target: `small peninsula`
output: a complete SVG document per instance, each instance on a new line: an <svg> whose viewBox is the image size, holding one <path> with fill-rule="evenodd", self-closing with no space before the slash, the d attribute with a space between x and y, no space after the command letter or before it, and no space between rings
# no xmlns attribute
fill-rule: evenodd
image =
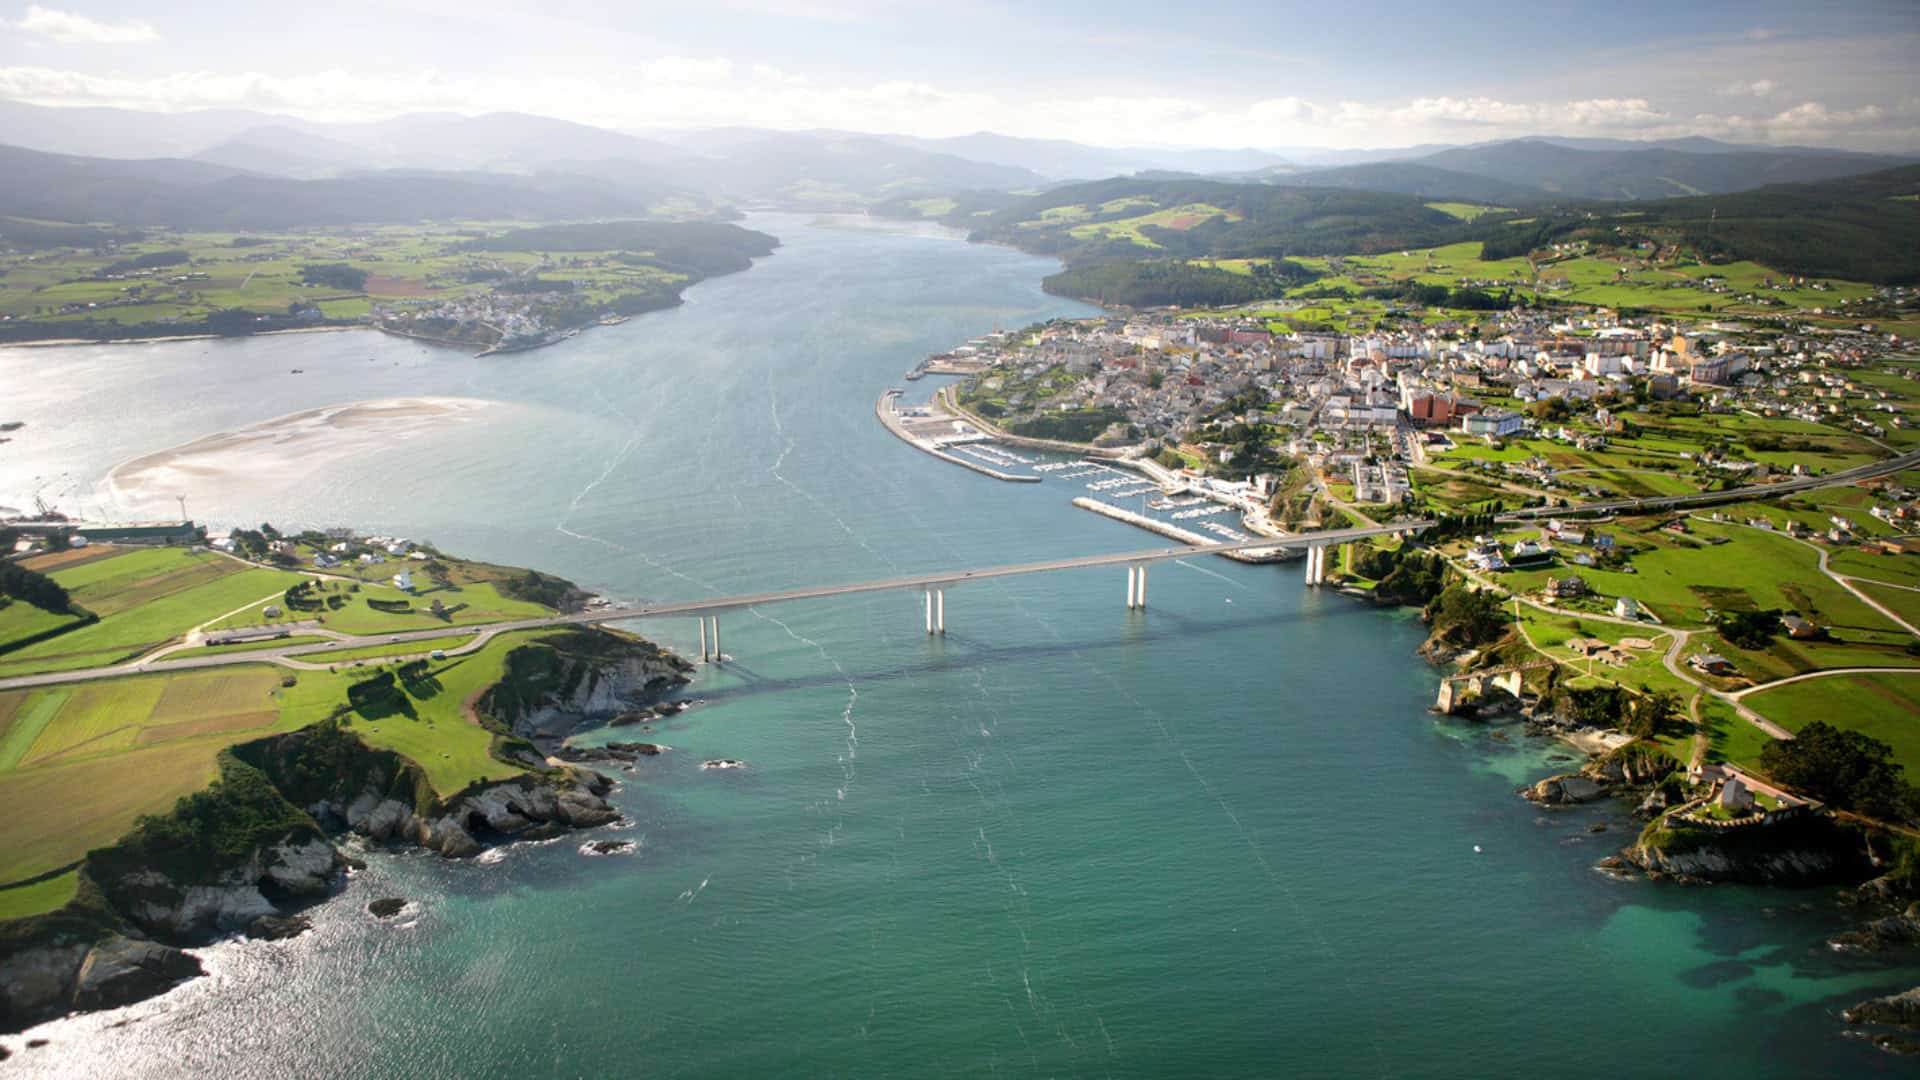
<svg viewBox="0 0 1920 1080"><path fill-rule="evenodd" d="M621 813L605 798L614 781L582 762L616 766L664 748L639 743L575 752L565 738L585 722L670 715L685 705L660 700L688 681L693 665L644 639L610 629L567 625L499 627L578 611L595 600L560 577L457 558L423 542L337 530L284 534L267 524L211 542L191 523L157 538L126 529L112 542L57 521L14 523L0 540L31 549L0 567L0 809L16 834L0 870L0 1030L12 1031L61 1013L127 1005L203 972L189 949L231 935L294 937L308 926L302 909L341 893L354 861L338 845L425 849L455 859L497 844L610 825Z"/></svg>

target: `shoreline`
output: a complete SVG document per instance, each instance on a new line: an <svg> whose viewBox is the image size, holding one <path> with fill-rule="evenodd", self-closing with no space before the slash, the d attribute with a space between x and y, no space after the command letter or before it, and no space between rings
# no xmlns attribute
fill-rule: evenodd
<svg viewBox="0 0 1920 1080"><path fill-rule="evenodd" d="M14 342L0 342L0 349L31 349L90 346L158 344L193 341L256 338L274 336L344 332L376 329L368 324L348 324L287 328L240 335L224 335L208 333L122 338L61 338Z"/></svg>

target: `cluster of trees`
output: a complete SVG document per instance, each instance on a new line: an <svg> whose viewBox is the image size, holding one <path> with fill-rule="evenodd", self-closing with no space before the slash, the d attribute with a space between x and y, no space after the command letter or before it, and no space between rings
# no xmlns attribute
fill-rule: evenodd
<svg viewBox="0 0 1920 1080"><path fill-rule="evenodd" d="M120 274L143 269L151 269L184 264L190 262L190 253L183 249L172 249L143 254L111 264L102 270L102 274Z"/></svg>
<svg viewBox="0 0 1920 1080"><path fill-rule="evenodd" d="M1666 690L1634 692L1618 686L1569 687L1559 683L1561 668L1551 670L1553 681L1548 697L1553 713L1565 723L1582 728L1617 728L1639 737L1650 738L1667 731L1670 725L1681 717L1682 704L1678 695Z"/></svg>
<svg viewBox="0 0 1920 1080"><path fill-rule="evenodd" d="M1423 614L1432 629L1433 639L1459 647L1467 648L1491 643L1504 636L1511 621L1510 617L1499 597L1489 590L1473 589L1460 583L1446 588L1425 607Z"/></svg>
<svg viewBox="0 0 1920 1080"><path fill-rule="evenodd" d="M1445 558L1437 554L1404 547L1390 549L1378 548L1368 544L1357 544L1353 550L1351 566L1357 574L1375 580L1374 596L1379 599L1408 606L1423 608L1444 591L1450 574Z"/></svg>
<svg viewBox="0 0 1920 1080"><path fill-rule="evenodd" d="M1761 611L1745 611L1715 612L1714 624L1720 637L1731 644L1744 649L1757 650L1766 648L1771 642L1780 625L1780 612L1776 609Z"/></svg>
<svg viewBox="0 0 1920 1080"><path fill-rule="evenodd" d="M537 603L558 610L566 610L581 591L572 583L564 579L528 569L522 574L511 577L500 583L500 591L511 598Z"/></svg>
<svg viewBox="0 0 1920 1080"><path fill-rule="evenodd" d="M63 587L45 575L14 562L0 562L0 596L24 602L51 613L65 614L73 611L69 595Z"/></svg>
<svg viewBox="0 0 1920 1080"><path fill-rule="evenodd" d="M301 267L302 283L323 286L350 292L364 291L369 272L346 263L327 263L322 264L308 264Z"/></svg>
<svg viewBox="0 0 1920 1080"><path fill-rule="evenodd" d="M1087 299L1105 306L1148 307L1179 305L1221 306L1244 303L1272 295L1278 290L1252 277L1177 261L1159 260L1108 260L1077 265L1043 279L1043 289L1052 294Z"/></svg>
<svg viewBox="0 0 1920 1080"><path fill-rule="evenodd" d="M1792 740L1769 741L1760 754L1761 769L1772 779L1837 807L1885 820L1910 821L1920 815L1920 795L1905 779L1889 745L1862 733L1840 729L1819 720L1803 727Z"/></svg>
<svg viewBox="0 0 1920 1080"><path fill-rule="evenodd" d="M1495 511L1486 511L1469 514L1444 514L1437 517L1434 524L1422 534L1422 539L1428 542L1437 542L1460 537L1469 537L1494 530L1497 525Z"/></svg>
<svg viewBox="0 0 1920 1080"><path fill-rule="evenodd" d="M1485 311L1506 310L1525 301L1516 301L1510 289L1498 295L1480 289L1417 284L1411 281L1397 284L1364 289L1361 296L1373 299L1400 300L1427 307Z"/></svg>

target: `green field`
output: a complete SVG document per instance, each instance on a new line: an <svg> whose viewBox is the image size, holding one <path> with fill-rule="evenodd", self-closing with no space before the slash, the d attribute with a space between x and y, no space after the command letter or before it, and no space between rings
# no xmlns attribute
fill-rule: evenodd
<svg viewBox="0 0 1920 1080"><path fill-rule="evenodd" d="M494 582L478 581L442 588L429 585L416 567L416 578L421 584L412 594L371 579L363 584L322 581L315 586L327 609L317 612L288 611L283 604L267 601L216 622L213 630L293 623L316 619L329 629L353 635L382 634L537 617L553 614L552 610L536 603L503 596ZM369 605L369 600L408 607L405 611L381 611ZM265 613L266 606L280 606L283 613L270 619ZM444 615L433 615L431 606L437 599L443 606ZM339 598L342 604L334 608L330 598Z"/></svg>
<svg viewBox="0 0 1920 1080"><path fill-rule="evenodd" d="M1892 745L1896 759L1911 777L1920 777L1920 673L1832 675L1748 694L1742 703L1793 732L1818 719L1845 729L1858 731Z"/></svg>
<svg viewBox="0 0 1920 1080"><path fill-rule="evenodd" d="M357 712L349 723L367 744L393 750L420 764L438 793L450 795L478 779L502 779L524 771L491 756L492 733L474 723L467 711L471 701L501 678L506 656L513 648L544 636L540 631L500 635L479 652L428 663L425 678L403 684L404 700L386 709ZM346 687L377 674L377 666L344 667L337 672L300 672L296 685L282 692L283 723L296 728L333 714L346 701Z"/></svg>
<svg viewBox="0 0 1920 1080"><path fill-rule="evenodd" d="M74 602L102 616L100 621L0 656L0 677L111 665L153 649L235 609L280 593L302 578L298 574L252 567L214 553L180 548L126 549L109 557L54 570L50 576L69 590Z"/></svg>
<svg viewBox="0 0 1920 1080"><path fill-rule="evenodd" d="M1511 212L1512 208L1461 202L1430 202L1426 204L1429 208L1437 210L1463 221L1471 222L1489 213Z"/></svg>
<svg viewBox="0 0 1920 1080"><path fill-rule="evenodd" d="M78 870L63 873L33 884L0 890L0 921L19 918L55 910L68 904L77 893L79 877Z"/></svg>

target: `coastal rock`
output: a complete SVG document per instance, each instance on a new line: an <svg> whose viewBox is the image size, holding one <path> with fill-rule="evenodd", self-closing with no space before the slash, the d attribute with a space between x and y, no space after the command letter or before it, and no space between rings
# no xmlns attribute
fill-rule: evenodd
<svg viewBox="0 0 1920 1080"><path fill-rule="evenodd" d="M72 990L79 971L91 949L91 943L74 935L62 934L29 947L13 950L0 957L0 1030L18 1030L37 1020L66 1010L71 1000Z"/></svg>
<svg viewBox="0 0 1920 1080"><path fill-rule="evenodd" d="M1606 790L1598 783L1578 773L1555 776L1544 779L1524 790L1523 794L1528 800L1544 805L1571 805L1592 801L1606 795Z"/></svg>
<svg viewBox="0 0 1920 1080"><path fill-rule="evenodd" d="M120 912L140 928L168 940L196 940L216 933L242 930L260 917L280 913L270 896L313 898L330 892L345 870L345 860L335 848L309 830L255 850L244 862L197 882L182 882L155 868L142 868L106 878L100 882Z"/></svg>
<svg viewBox="0 0 1920 1080"><path fill-rule="evenodd" d="M151 942L138 941L115 935L92 948L79 971L72 1000L73 1007L87 1010L118 1007L151 997L170 988L181 980L202 975L204 971L198 959L177 949Z"/></svg>
<svg viewBox="0 0 1920 1080"><path fill-rule="evenodd" d="M246 928L246 936L251 939L260 940L282 940L298 936L312 928L311 919L304 915L296 915L288 917L263 916L255 920Z"/></svg>
<svg viewBox="0 0 1920 1080"><path fill-rule="evenodd" d="M621 854L633 851L637 846L633 840L597 840L581 845L580 854L591 856L601 856L613 854Z"/></svg>
<svg viewBox="0 0 1920 1080"><path fill-rule="evenodd" d="M1875 1024L1895 1027L1920 1032L1920 986L1903 992L1860 1002L1842 1012L1842 1020L1849 1025Z"/></svg>
<svg viewBox="0 0 1920 1080"><path fill-rule="evenodd" d="M367 911L377 918L386 919L395 916L407 906L407 901L403 898L381 898L370 902L367 906Z"/></svg>

